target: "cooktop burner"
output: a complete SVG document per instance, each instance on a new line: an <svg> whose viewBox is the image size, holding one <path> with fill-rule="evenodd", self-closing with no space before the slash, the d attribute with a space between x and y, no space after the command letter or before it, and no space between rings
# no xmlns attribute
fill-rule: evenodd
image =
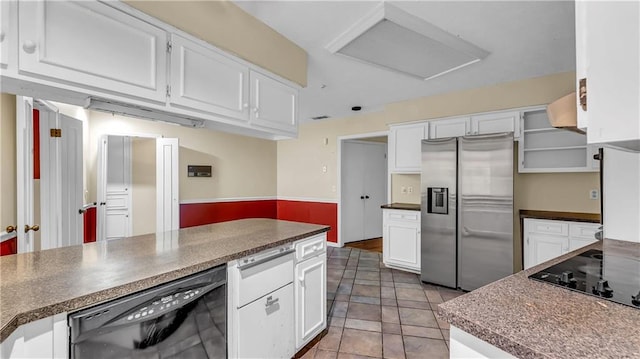
<svg viewBox="0 0 640 359"><path fill-rule="evenodd" d="M589 250L583 253L529 276L529 278L549 283L569 289L640 309L640 275L637 262L626 263L622 260L611 261L610 267L603 259L603 252L599 250Z"/></svg>

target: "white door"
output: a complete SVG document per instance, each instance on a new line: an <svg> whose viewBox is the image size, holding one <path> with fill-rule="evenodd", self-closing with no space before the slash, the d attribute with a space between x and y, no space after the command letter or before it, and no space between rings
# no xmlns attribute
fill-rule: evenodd
<svg viewBox="0 0 640 359"><path fill-rule="evenodd" d="M164 102L166 97L166 31L145 22L101 2L93 1L19 1L19 70L43 77L75 82L80 85L103 89Z"/></svg>
<svg viewBox="0 0 640 359"><path fill-rule="evenodd" d="M282 83L256 72L250 71L251 102L250 106L251 118L251 123L258 126L266 127L291 132L296 132L297 126L297 90Z"/></svg>
<svg viewBox="0 0 640 359"><path fill-rule="evenodd" d="M383 143L370 143L364 145L365 152L363 161L365 162L365 169L363 177L365 198L364 203L364 210L363 239L377 238L382 237L382 225L383 223L381 206L386 203L387 191L387 146Z"/></svg>
<svg viewBox="0 0 640 359"><path fill-rule="evenodd" d="M249 81L249 71L247 67L240 64L219 53L194 42L173 34L172 39L171 62L171 87L170 104L204 111L243 121L248 121Z"/></svg>
<svg viewBox="0 0 640 359"><path fill-rule="evenodd" d="M311 339L321 332L326 326L326 321L327 317L326 312L326 255L322 255L306 260L296 266L295 285L294 284L296 299L296 321L295 325L296 335L296 348L299 349Z"/></svg>
<svg viewBox="0 0 640 359"><path fill-rule="evenodd" d="M238 309L238 335L237 348L238 358L291 358L294 354L295 343L294 334L294 301L293 284L291 283L258 299Z"/></svg>
<svg viewBox="0 0 640 359"><path fill-rule="evenodd" d="M100 145L98 168L98 240L121 238L130 236L132 231L131 204L131 139L127 136L103 136Z"/></svg>
<svg viewBox="0 0 640 359"><path fill-rule="evenodd" d="M342 243L382 237L382 211L381 206L386 202L387 174L386 143L347 140L342 143L341 168L341 239Z"/></svg>
<svg viewBox="0 0 640 359"><path fill-rule="evenodd" d="M568 252L569 248L568 237L557 237L546 235L529 234L529 239L528 237L530 248L532 249L531 254L532 255L531 266L535 266L536 265L557 257Z"/></svg>
<svg viewBox="0 0 640 359"><path fill-rule="evenodd" d="M156 182L157 200L156 233L179 229L179 221L180 217L179 208L179 192L178 169L179 164L178 160L179 142L177 138L158 138L156 141Z"/></svg>
<svg viewBox="0 0 640 359"><path fill-rule="evenodd" d="M83 217L80 210L84 202L83 191L83 125L81 121L58 113L57 109L43 101L38 100L36 104L39 114L40 142L40 200L41 218L41 249L55 248L83 243Z"/></svg>
<svg viewBox="0 0 640 359"><path fill-rule="evenodd" d="M30 252L35 249L34 234L32 230L24 230L40 224L34 222L34 190L33 155L34 151L33 136L33 100L27 97L17 96L17 104L16 137L17 171L16 185L17 189L17 253Z"/></svg>
<svg viewBox="0 0 640 359"><path fill-rule="evenodd" d="M420 242L421 238L419 229L414 225L407 223L389 221L385 227L385 239L389 239L384 243L387 245L384 249L385 255L385 260L392 264L415 269L420 271Z"/></svg>

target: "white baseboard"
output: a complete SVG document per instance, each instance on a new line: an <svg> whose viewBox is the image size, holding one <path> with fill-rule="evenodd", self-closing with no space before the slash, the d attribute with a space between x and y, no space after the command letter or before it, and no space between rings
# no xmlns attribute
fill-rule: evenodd
<svg viewBox="0 0 640 359"><path fill-rule="evenodd" d="M342 247L344 246L340 244L335 242L330 242L328 241L326 242L327 246L332 247Z"/></svg>

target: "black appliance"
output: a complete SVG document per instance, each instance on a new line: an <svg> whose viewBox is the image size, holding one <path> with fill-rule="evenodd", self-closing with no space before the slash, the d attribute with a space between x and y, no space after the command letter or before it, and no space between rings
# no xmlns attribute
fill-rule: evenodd
<svg viewBox="0 0 640 359"><path fill-rule="evenodd" d="M560 286L567 289L598 297L618 303L640 309L640 275L637 261L626 262L615 256L609 271L605 265L602 250L589 250L529 276L529 278Z"/></svg>
<svg viewBox="0 0 640 359"><path fill-rule="evenodd" d="M69 315L70 333L70 356L75 359L88 358L226 358L226 264L203 272L99 305L73 313Z"/></svg>

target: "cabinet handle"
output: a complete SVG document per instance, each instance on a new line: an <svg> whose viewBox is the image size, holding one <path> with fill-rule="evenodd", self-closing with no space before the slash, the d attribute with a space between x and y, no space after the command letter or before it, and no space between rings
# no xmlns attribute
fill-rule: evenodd
<svg viewBox="0 0 640 359"><path fill-rule="evenodd" d="M34 52L36 48L36 43L30 40L28 40L23 43L23 49L25 52L30 54Z"/></svg>

